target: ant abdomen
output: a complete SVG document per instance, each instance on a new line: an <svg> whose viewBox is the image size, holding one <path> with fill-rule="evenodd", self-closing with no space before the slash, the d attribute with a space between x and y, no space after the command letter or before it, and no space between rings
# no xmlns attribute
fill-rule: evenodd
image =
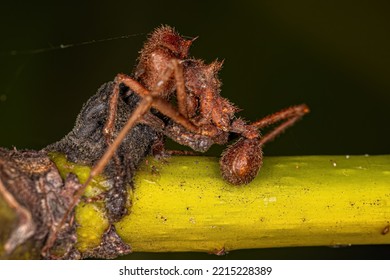
<svg viewBox="0 0 390 280"><path fill-rule="evenodd" d="M262 165L262 148L259 144L259 139L257 138L252 139L240 138L239 140L227 148L222 155L220 162L220 167L223 178L230 183L234 185L238 185L247 184L251 182L256 176L258 172Z"/></svg>

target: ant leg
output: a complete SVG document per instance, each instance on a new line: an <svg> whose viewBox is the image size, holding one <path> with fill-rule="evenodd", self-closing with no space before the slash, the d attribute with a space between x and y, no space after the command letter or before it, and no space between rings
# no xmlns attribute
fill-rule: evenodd
<svg viewBox="0 0 390 280"><path fill-rule="evenodd" d="M172 59L160 81L157 85L161 87L166 82L173 76L175 80L176 86L177 108L173 107L169 102L162 98L157 93L153 102L152 107L156 109L169 118L189 131L196 134L200 134L204 136L213 137L218 133L218 129L209 126L209 127L204 126L200 128L200 127L192 122L188 118L187 93L185 89L185 84L183 72L183 68L178 59ZM152 94L149 90L144 87L138 82L126 75L122 74L118 74L116 78L118 84L122 83L131 89L136 93L142 97Z"/></svg>
<svg viewBox="0 0 390 280"><path fill-rule="evenodd" d="M125 187L122 187L125 185L124 181L126 172L124 167L117 153L114 153L112 156L113 165L115 166L115 175L112 186L105 194L106 209L108 218L110 222L113 222L124 216L127 212L125 205L127 198L127 191ZM119 85L115 80L113 89L109 99L107 120L102 131L107 146L109 147L113 141L113 137L115 128L115 122L117 113L117 109L119 94Z"/></svg>
<svg viewBox="0 0 390 280"><path fill-rule="evenodd" d="M303 116L309 112L309 108L304 104L299 105L287 108L281 111L277 112L255 122L250 124L250 125L254 126L259 129L269 126L280 121L287 120L282 123L267 134L260 138L259 142L258 142L261 146L268 142L272 141L275 137L294 124Z"/></svg>
<svg viewBox="0 0 390 280"><path fill-rule="evenodd" d="M178 110L180 114L187 118L188 117L187 104L187 94L185 90L185 83L184 79L183 68L179 61L180 60L174 59L170 61L173 68L175 80L176 82L176 90L177 102Z"/></svg>
<svg viewBox="0 0 390 280"><path fill-rule="evenodd" d="M167 101L159 96L159 90L172 75L173 69L168 69L156 86L156 90L150 91L138 82L130 77L124 74L118 74L115 79L118 85L122 83L128 87L141 97L144 98L148 96L153 96L153 101L151 107L155 108L160 112L174 121L180 124L187 129L194 132L198 133L199 131L198 127L195 126L172 105Z"/></svg>
<svg viewBox="0 0 390 280"><path fill-rule="evenodd" d="M242 119L238 119L233 122L230 129L231 132L237 133L248 139L258 138L259 136L258 130L264 128L280 121L287 120L287 121L276 128L266 135L261 138L261 145L274 139L277 135L281 133L287 128L292 125L304 115L309 112L309 108L304 104L301 105L293 106L282 110L273 114L267 116L259 120L249 124L245 123Z"/></svg>
<svg viewBox="0 0 390 280"><path fill-rule="evenodd" d="M103 129L103 135L105 136L107 145L109 145L111 142L113 134L116 115L117 115L117 107L119 95L119 87L118 83L114 80L114 85L112 94L111 94L109 103L107 120Z"/></svg>
<svg viewBox="0 0 390 280"><path fill-rule="evenodd" d="M124 187L126 178L125 174L127 174L125 168L120 159L116 151L112 156L112 161L115 168L115 174L113 182L111 188L105 193L105 197L107 216L110 222L114 222L118 220L122 217L127 213L126 205L127 197L127 189ZM120 84L115 78L112 92L110 95L107 112L107 118L106 122L102 131L107 147L110 146L114 139L115 124L116 120L118 103L120 88ZM110 160L109 158L107 165Z"/></svg>
<svg viewBox="0 0 390 280"><path fill-rule="evenodd" d="M92 169L88 178L81 189L77 191L82 193L87 185L91 182L93 178L101 173L104 169L128 133L136 124L141 117L149 110L152 104L153 100L152 96L145 96L141 101L124 126L117 136L108 148L102 157Z"/></svg>
<svg viewBox="0 0 390 280"><path fill-rule="evenodd" d="M102 157L92 169L89 176L82 186L78 190L75 194L67 210L62 218L60 222L56 227L50 234L42 251L47 252L53 246L59 232L59 231L65 223L69 215L79 201L83 194L86 188L94 178L102 172L128 133L142 116L144 114L149 110L153 101L152 96L147 96L143 98L127 122L118 135L107 149Z"/></svg>
<svg viewBox="0 0 390 280"><path fill-rule="evenodd" d="M119 83L118 84L122 83L128 87L136 93L142 97L153 96L153 101L150 107L153 107L176 123L182 126L189 131L193 133L211 137L215 135L216 131L213 129L206 127L202 128L195 125L187 118L183 115L170 103L164 99L159 96L159 89L164 85L164 81L168 81L171 76L173 69L169 69L163 77L166 77L166 79L161 79L157 84L157 90L150 91L143 86L138 82L130 77L124 74L118 74L115 80ZM178 93L185 96L186 92Z"/></svg>
<svg viewBox="0 0 390 280"><path fill-rule="evenodd" d="M119 85L122 83L128 86L140 95L145 96L151 94L146 89L137 82L130 77L126 75L122 74L118 74L114 80L114 84L113 91L110 97L107 120L103 130L103 134L106 139L107 146L111 144L114 131L115 121L117 113L117 107L119 95ZM183 70L179 60L173 59L162 77L156 87L155 91L158 91L158 87L164 85L172 76L172 71L176 81L177 98L179 113L187 118L185 85L184 83ZM120 161L118 157L114 154L114 162L120 170ZM156 122L152 122L150 125L154 126ZM153 120L150 115L148 119Z"/></svg>
<svg viewBox="0 0 390 280"><path fill-rule="evenodd" d="M302 116L308 113L309 109L307 105L303 104L299 105L298 105L287 108L273 114L267 116L259 120L252 123L250 124L254 126L255 126L259 129L266 127L275 123L282 120L297 116Z"/></svg>
<svg viewBox="0 0 390 280"><path fill-rule="evenodd" d="M223 178L232 184L237 185L248 184L256 177L262 165L262 146L266 143L272 140L286 129L291 126L304 115L309 112L309 108L304 104L285 109L262 119L251 124L247 125L241 120L237 120L233 125L234 125L233 129L243 135L239 140L224 151L220 160L220 167ZM253 133L255 128L257 129L262 128L284 120L281 124L264 136L262 138L257 132L257 136ZM252 137L245 137L249 135Z"/></svg>
<svg viewBox="0 0 390 280"><path fill-rule="evenodd" d="M143 97L149 95L149 91L136 81L129 76L125 74L117 74L114 81L113 91L110 98L108 111L108 115L106 123L103 129L103 133L106 139L107 145L109 145L112 141L112 139L117 111L117 107L119 95L120 88L119 87L121 83L123 83Z"/></svg>

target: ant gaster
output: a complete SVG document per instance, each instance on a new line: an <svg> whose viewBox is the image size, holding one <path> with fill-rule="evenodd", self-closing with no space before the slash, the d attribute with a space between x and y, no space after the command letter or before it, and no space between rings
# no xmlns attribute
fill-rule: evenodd
<svg viewBox="0 0 390 280"><path fill-rule="evenodd" d="M49 152L55 150L65 152L70 160L89 163L94 165L87 180L76 194L65 216L68 216L81 197L88 184L105 169L114 177L114 186L107 196L108 212L111 222L115 221L125 214L126 194L125 188L126 182L130 181L137 166L144 156L161 146L163 135L196 151L205 152L214 144L226 144L233 134L241 137L223 152L220 162L222 176L228 182L234 185L247 184L255 178L262 164L262 147L310 111L306 105L293 106L249 124L234 115L239 109L220 95L220 83L218 73L222 66L222 62L217 61L207 64L198 59L189 58L189 48L195 39L188 40L179 35L174 29L168 26L162 26L152 32L140 53L139 59L132 76L118 74L112 83L104 85L95 96L88 101L79 115L75 128L62 140L46 148ZM53 245L61 225L49 237L44 250L48 250ZM261 137L260 130L277 122L282 122L267 134ZM170 102L176 100L176 107Z"/></svg>

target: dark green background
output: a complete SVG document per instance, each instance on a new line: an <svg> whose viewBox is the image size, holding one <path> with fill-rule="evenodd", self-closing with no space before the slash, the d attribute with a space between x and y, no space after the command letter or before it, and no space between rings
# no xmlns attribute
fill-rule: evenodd
<svg viewBox="0 0 390 280"><path fill-rule="evenodd" d="M183 1L101 1L71 5L70 3L25 1L14 4L1 4L0 13L0 146L38 149L59 139L70 130L82 105L97 89L101 84L112 79L119 72L130 73L147 33L163 23L175 26L182 35L199 36L190 53L209 62L216 58L225 59L225 65L220 75L223 82L222 94L244 110L239 114L251 121L293 104L306 103L312 110L311 114L272 143L266 146L265 155L356 154L389 154L390 55L390 4L386 1L313 1L308 0L284 1ZM226 258L388 258L390 250L389 246L355 246L348 248L299 248L232 251ZM116 40L30 55L10 55L11 50L31 50L139 33L143 34L122 40ZM134 254L132 258L215 258L204 254ZM220 152L217 147L212 153Z"/></svg>

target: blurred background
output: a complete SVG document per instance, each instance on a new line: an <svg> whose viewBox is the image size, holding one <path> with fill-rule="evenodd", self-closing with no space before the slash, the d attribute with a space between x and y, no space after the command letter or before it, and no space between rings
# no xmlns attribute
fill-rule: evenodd
<svg viewBox="0 0 390 280"><path fill-rule="evenodd" d="M140 49L148 33L161 24L173 25L183 36L200 36L191 49L191 55L209 62L217 58L226 60L220 75L223 82L222 94L244 110L239 115L252 121L291 105L305 103L311 107L311 113L265 148L265 156L288 155L341 154L389 154L390 132L390 78L390 32L389 1L313 1L307 0L285 1L189 1L150 1L98 1L88 4L81 1L74 5L69 2L33 2L1 4L0 29L0 146L39 149L62 138L72 127L82 105L104 82L112 80L118 72L131 73ZM287 248L237 251L221 257L195 253L153 254L133 254L129 258L163 258L290 259L355 258L366 259L389 258L390 246L353 246L345 248ZM124 35L135 35L125 39L98 41ZM210 154L217 156L221 148L211 149ZM76 46L60 48L69 44Z"/></svg>

